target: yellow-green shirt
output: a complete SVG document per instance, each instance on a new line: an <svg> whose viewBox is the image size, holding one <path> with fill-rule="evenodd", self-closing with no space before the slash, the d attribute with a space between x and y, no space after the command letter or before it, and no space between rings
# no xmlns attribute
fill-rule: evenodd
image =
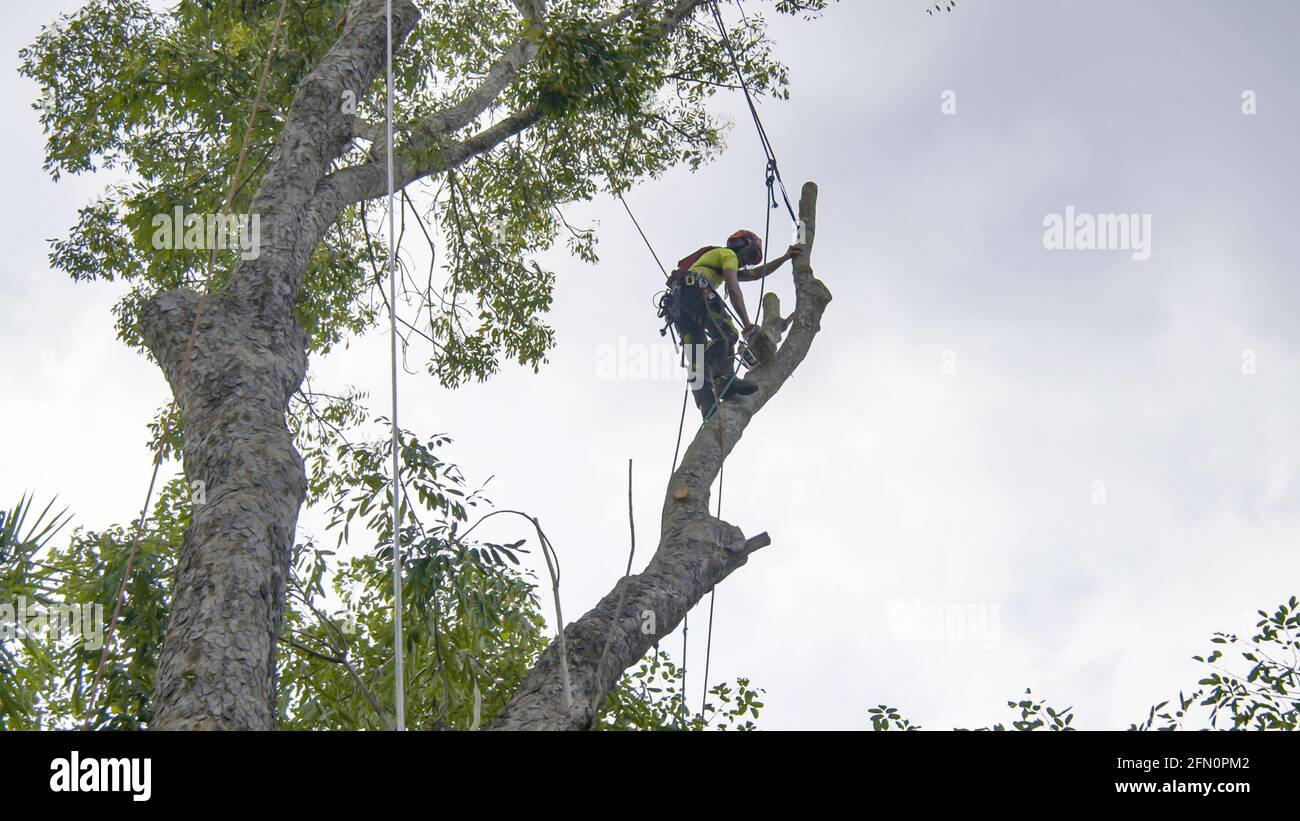
<svg viewBox="0 0 1300 821"><path fill-rule="evenodd" d="M731 269L738 270L740 266L737 254L729 248L719 247L703 254L689 270L693 272L703 274L712 286L716 289L721 288L724 281L723 270Z"/></svg>

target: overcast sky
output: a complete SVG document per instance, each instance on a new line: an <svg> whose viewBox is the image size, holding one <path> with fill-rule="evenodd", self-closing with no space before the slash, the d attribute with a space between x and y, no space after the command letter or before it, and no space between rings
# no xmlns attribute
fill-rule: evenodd
<svg viewBox="0 0 1300 821"><path fill-rule="evenodd" d="M963 2L955 13L927 16L924 3L850 1L812 23L779 18L772 30L792 77L792 100L761 106L792 194L806 178L821 184L815 270L835 295L807 361L755 421L727 463L723 517L750 534L768 530L774 541L717 590L710 680L747 676L767 691L764 728L864 728L869 707L888 702L927 727L974 726L1008 718L1003 702L1029 688L1059 705L1075 705L1081 728L1123 728L1201 677L1194 661L1214 630L1246 630L1248 614L1300 592L1300 428L1300 332L1295 264L1300 6L1289 2ZM541 258L559 274L552 320L559 343L540 374L510 366L487 383L447 392L422 373L401 379L402 425L456 438L447 456L478 483L492 474L499 503L538 514L564 562L564 613L576 619L609 590L627 561L626 459L635 459L638 566L651 554L681 406L681 378L599 379L602 352L662 345L650 299L662 278L616 201L577 208L573 218L599 224L602 262L594 267L552 251ZM105 179L67 178L54 185L44 173L34 85L16 76L17 52L67 1L7 7L0 99L6 122L0 304L0 465L0 503L57 493L86 528L130 521L142 501L150 470L146 424L168 399L161 374L115 339L111 312L120 284L75 284L48 267L45 239L62 236ZM736 97L717 100L737 121L724 158L693 175L681 170L635 188L627 197L662 256L672 259L763 220L763 157ZM1146 216L1148 249L1045 249L1045 217L1074 213ZM315 386L368 386L377 412L387 401L387 338L380 332L313 368ZM708 602L690 617L692 701L698 701ZM788 266L768 285L793 304ZM934 612L968 617L929 631ZM492 535L526 537L502 519ZM307 513L301 527L319 534L322 518Z"/></svg>

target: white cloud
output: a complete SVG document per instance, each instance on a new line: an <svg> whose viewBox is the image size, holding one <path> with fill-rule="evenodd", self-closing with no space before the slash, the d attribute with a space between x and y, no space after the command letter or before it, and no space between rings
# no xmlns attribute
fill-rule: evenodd
<svg viewBox="0 0 1300 821"><path fill-rule="evenodd" d="M1132 4L977 4L933 21L908 4L844 4L816 24L779 23L778 35L795 84L793 101L762 107L788 183L817 178L822 189L816 268L835 295L811 354L790 384L760 415L727 465L723 516L750 532L767 529L775 541L719 589L711 679L747 675L768 689L766 727L867 727L866 708L886 701L930 727L979 725L1007 718L1004 702L1029 686L1056 705L1074 704L1085 727L1123 727L1197 678L1191 661L1215 629L1237 629L1243 614L1297 592L1297 359L1291 229L1295 221L1294 113L1282 113L1296 58L1277 15L1296 16L1291 6L1188 6L1151 28ZM539 375L510 365L488 383L445 392L423 375L402 377L402 423L419 431L452 433L451 457L477 481L495 473L502 503L539 514L565 565L564 612L574 619L606 592L627 561L626 459L635 459L638 567L652 552L682 394L674 382L595 379L599 345L660 341L650 299L661 278L616 202L579 208L577 218L600 220L602 264L588 267L553 251L545 257L560 273L553 315L560 343ZM161 377L112 339L108 286L74 285L43 269L35 237L61 233L90 188L38 182L39 141L25 115L14 114L21 152L0 170L9 186L38 186L42 209L9 209L5 232L23 262L6 264L3 344L13 366L0 379L6 464L0 493L61 491L88 524L126 521L138 506L149 467L144 425L164 397ZM740 115L727 155L697 175L677 172L639 187L627 197L662 255L670 259L763 219L762 156ZM1072 202L1084 210L1152 213L1156 240L1151 261L1137 264L1120 252L1044 252L1040 219ZM889 630L892 605L997 605L998 643L901 640ZM381 334L318 366L323 378L369 386L376 411L387 408L387 341ZM707 608L691 618L691 689L699 692ZM1236 111L1236 86L1262 88L1259 117L1247 124ZM1222 30L1226 17L1258 36L1185 47ZM12 80L3 87L5 110L18 113L28 88ZM36 366L43 349L55 349L62 369L51 379ZM943 118L938 93L957 89L959 114ZM7 41L10 56L34 28L12 26ZM793 292L784 270L768 285L789 301ZM1256 353L1257 374L1241 374L1242 350ZM1106 505L1093 504L1094 482L1105 481ZM942 373L945 351L955 355L956 373Z"/></svg>

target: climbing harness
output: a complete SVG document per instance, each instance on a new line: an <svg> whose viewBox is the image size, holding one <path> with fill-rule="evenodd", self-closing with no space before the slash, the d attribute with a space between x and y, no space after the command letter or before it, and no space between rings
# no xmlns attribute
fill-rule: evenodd
<svg viewBox="0 0 1300 821"><path fill-rule="evenodd" d="M763 269L766 273L771 223L771 210L781 207L776 198L777 189L795 228L801 227L781 175L776 155L759 115L722 17L716 0L712 0L709 6L742 90L765 156L765 183L767 191L765 201L766 222L761 244ZM681 312L680 299L674 296L674 275L683 274L681 284L698 285L698 275L692 276L688 269L714 246L707 246L680 261L674 274L667 274L656 252L622 195L618 192L618 197L651 253L668 280L668 289L658 301L659 316L665 319L665 327L659 332L665 336L672 328ZM710 609L701 713L702 720L707 701L713 619L716 591L715 587L710 593ZM720 391L713 385L714 403L701 422L701 428L713 417L737 377L739 371L733 368L731 377ZM717 518L721 519L723 479L726 452L722 425L719 425L720 464L719 468ZM676 473L687 403L688 387L684 392L678 435L673 457L672 475ZM687 636L689 612L683 618L682 703L685 710ZM738 357L748 368L754 361L746 346L742 346ZM765 276L760 278L761 283L758 310L762 308L766 280ZM747 231L734 233L727 243L743 234L753 234ZM739 322L734 312L722 301L725 308Z"/></svg>

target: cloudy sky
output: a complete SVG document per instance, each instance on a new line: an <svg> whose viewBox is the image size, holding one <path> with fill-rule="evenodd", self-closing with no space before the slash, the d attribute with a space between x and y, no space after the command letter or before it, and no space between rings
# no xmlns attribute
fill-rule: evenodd
<svg viewBox="0 0 1300 821"><path fill-rule="evenodd" d="M850 2L812 23L779 18L772 31L792 72L792 101L761 106L790 188L809 178L822 187L814 268L835 295L808 360L756 420L727 464L723 518L774 542L717 590L711 680L747 676L767 691L766 728L864 728L867 708L886 702L928 727L971 726L1008 718L1003 702L1029 687L1059 705L1074 705L1082 728L1122 728L1200 677L1192 660L1215 630L1244 630L1248 614L1300 591L1300 429L1300 328L1293 256L1297 216L1297 5L1287 2L963 2L955 13L927 17L924 2ZM551 251L541 257L560 274L552 318L559 344L540 374L511 366L487 383L447 392L421 373L401 379L403 426L456 438L448 456L475 481L492 480L499 503L538 514L564 561L563 610L575 619L611 587L627 561L626 461L635 460L638 566L649 558L682 402L679 373L610 379L600 368L612 351L651 357L662 343L650 299L661 277L617 202L598 201L574 214L600 227L602 262L593 267ZM87 528L130 520L149 481L146 423L168 399L160 373L115 340L111 310L120 286L72 283L48 267L44 239L63 235L105 179L71 178L53 184L44 173L32 84L16 76L17 52L65 3L11 4L4 30L0 106L6 117L0 343L7 365L0 374L0 501L58 493ZM664 257L673 258L763 220L763 158L737 98L717 101L737 121L724 158L694 175L681 171L638 187L627 198ZM1044 219L1072 213L1146 216L1149 260L1129 249L1045 249ZM387 339L380 333L313 367L315 385L370 387L378 411L387 401ZM690 686L698 698L708 604L691 615ZM789 304L793 294L787 268L769 280ZM317 533L323 521L309 512L302 527Z"/></svg>

